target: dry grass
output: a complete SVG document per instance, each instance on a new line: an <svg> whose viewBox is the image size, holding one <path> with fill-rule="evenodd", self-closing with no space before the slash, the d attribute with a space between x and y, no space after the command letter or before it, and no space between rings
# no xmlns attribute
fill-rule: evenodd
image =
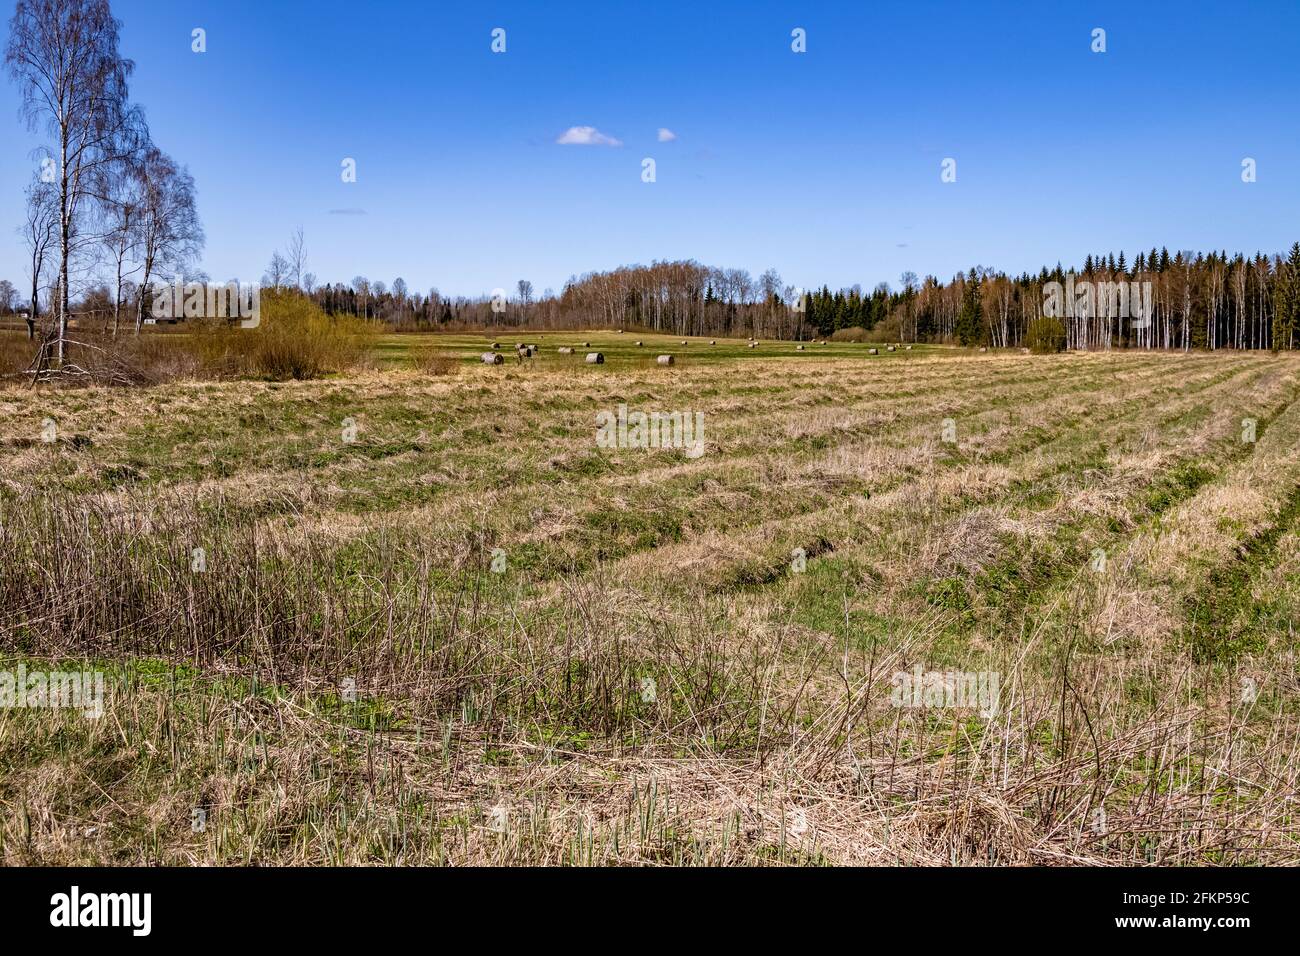
<svg viewBox="0 0 1300 956"><path fill-rule="evenodd" d="M136 336L129 332L113 336L99 329L73 329L66 345L64 372L57 383L62 387L158 385L178 380L205 377L208 370L205 362L186 339L180 336L158 335ZM30 383L42 342L28 340L24 333L0 333L0 382Z"/></svg>
<svg viewBox="0 0 1300 956"><path fill-rule="evenodd" d="M421 347L412 352L412 363L414 367L424 374L432 376L441 376L453 374L460 364L454 355L439 351L432 347Z"/></svg>
<svg viewBox="0 0 1300 956"><path fill-rule="evenodd" d="M1293 624L1300 602L1297 364L1288 356L1002 355L881 361L752 357L703 365L576 367L548 355L536 366L450 369L417 353L409 370L302 383L193 383L134 390L0 391L0 644L11 663L83 662L108 674L107 715L96 722L67 711L0 710L0 855L9 862L53 863L1234 864L1297 863L1297 678ZM594 415L619 405L704 412L706 453L596 448ZM894 674L923 670L997 672L1002 690L996 712L892 704ZM1241 442L1241 418L1259 419L1259 441ZM58 441L39 440L44 418L58 422ZM206 571L192 572L193 549L204 548Z"/></svg>

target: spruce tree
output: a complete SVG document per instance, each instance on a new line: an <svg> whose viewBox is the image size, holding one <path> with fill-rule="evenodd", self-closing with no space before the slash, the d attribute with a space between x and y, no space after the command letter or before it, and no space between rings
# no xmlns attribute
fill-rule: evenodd
<svg viewBox="0 0 1300 956"><path fill-rule="evenodd" d="M964 346L977 345L983 339L983 322L979 280L972 271L964 289L962 301L955 325L955 333L959 343Z"/></svg>
<svg viewBox="0 0 1300 956"><path fill-rule="evenodd" d="M1293 348L1297 326L1300 325L1300 241L1292 246L1288 260L1280 265L1275 282L1275 292L1274 297L1275 313L1273 329L1273 346L1275 350Z"/></svg>

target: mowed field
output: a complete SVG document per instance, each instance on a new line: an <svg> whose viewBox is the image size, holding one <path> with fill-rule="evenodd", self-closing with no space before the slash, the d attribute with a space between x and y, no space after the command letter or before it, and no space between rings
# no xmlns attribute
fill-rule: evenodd
<svg viewBox="0 0 1300 956"><path fill-rule="evenodd" d="M0 668L103 670L106 713L98 720L67 709L0 709L0 860L26 864L1219 864L1300 863L1300 695L1295 628L1300 599L1300 360L1267 354L1030 354L925 348L868 356L864 345L721 342L622 333L498 335L507 364L483 366L484 336L386 337L374 372L315 382L179 383L144 389L0 390ZM597 447L596 415L618 408L703 414L705 451ZM996 707L895 706L896 673L996 674ZM537 342L538 359L516 362L515 342ZM418 355L456 355L433 375Z"/></svg>

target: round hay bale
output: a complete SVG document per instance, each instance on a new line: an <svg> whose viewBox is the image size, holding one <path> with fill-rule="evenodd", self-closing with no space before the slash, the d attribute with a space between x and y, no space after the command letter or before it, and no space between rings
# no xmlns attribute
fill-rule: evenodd
<svg viewBox="0 0 1300 956"><path fill-rule="evenodd" d="M681 345L685 346L688 344L687 340L681 340Z"/></svg>
<svg viewBox="0 0 1300 956"><path fill-rule="evenodd" d="M891 345L886 347L888 352L893 352L896 350L895 346Z"/></svg>
<svg viewBox="0 0 1300 956"><path fill-rule="evenodd" d="M481 360L484 364L493 365L498 365L503 364L504 359L498 352L487 352L482 354Z"/></svg>
<svg viewBox="0 0 1300 956"><path fill-rule="evenodd" d="M708 343L712 346L716 345L716 340L710 340L710 343Z"/></svg>
<svg viewBox="0 0 1300 956"><path fill-rule="evenodd" d="M799 351L803 351L805 350L805 346L801 344L796 346L796 350Z"/></svg>
<svg viewBox="0 0 1300 956"><path fill-rule="evenodd" d="M591 347L590 346L590 342L589 341L585 341L582 343L582 347L587 348Z"/></svg>
<svg viewBox="0 0 1300 956"><path fill-rule="evenodd" d="M656 360L658 365L670 366L675 364L674 356L670 354L664 354L658 356Z"/></svg>
<svg viewBox="0 0 1300 956"><path fill-rule="evenodd" d="M868 352L869 355L878 355L879 353L878 349L874 348L869 348Z"/></svg>
<svg viewBox="0 0 1300 956"><path fill-rule="evenodd" d="M567 355L573 353L573 349L570 347L559 347L558 353Z"/></svg>
<svg viewBox="0 0 1300 956"><path fill-rule="evenodd" d="M979 347L979 352L983 353L987 352L987 348L985 347Z"/></svg>
<svg viewBox="0 0 1300 956"><path fill-rule="evenodd" d="M747 348L748 348L752 349L757 347L757 343L753 342L749 342L748 344L747 342Z"/></svg>
<svg viewBox="0 0 1300 956"><path fill-rule="evenodd" d="M596 352L586 354L585 361L588 364L604 364L605 359L602 353Z"/></svg>
<svg viewBox="0 0 1300 956"><path fill-rule="evenodd" d="M643 342L639 340L635 342L635 346L640 347L642 346Z"/></svg>
<svg viewBox="0 0 1300 956"><path fill-rule="evenodd" d="M500 348L500 344L498 342L494 342L492 343L491 344L491 348L495 350Z"/></svg>
<svg viewBox="0 0 1300 956"><path fill-rule="evenodd" d="M912 350L913 346L911 345L906 345L904 348L909 351Z"/></svg>

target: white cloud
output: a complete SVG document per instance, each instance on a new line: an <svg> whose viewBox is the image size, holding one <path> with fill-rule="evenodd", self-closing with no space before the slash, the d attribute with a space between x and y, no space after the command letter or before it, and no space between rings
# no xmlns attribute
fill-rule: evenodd
<svg viewBox="0 0 1300 956"><path fill-rule="evenodd" d="M666 128L658 128L658 142L669 142L677 140L677 135L671 130Z"/></svg>
<svg viewBox="0 0 1300 956"><path fill-rule="evenodd" d="M556 141L559 145L594 145L618 147L623 145L622 141L604 134L592 126L574 126L565 131Z"/></svg>

